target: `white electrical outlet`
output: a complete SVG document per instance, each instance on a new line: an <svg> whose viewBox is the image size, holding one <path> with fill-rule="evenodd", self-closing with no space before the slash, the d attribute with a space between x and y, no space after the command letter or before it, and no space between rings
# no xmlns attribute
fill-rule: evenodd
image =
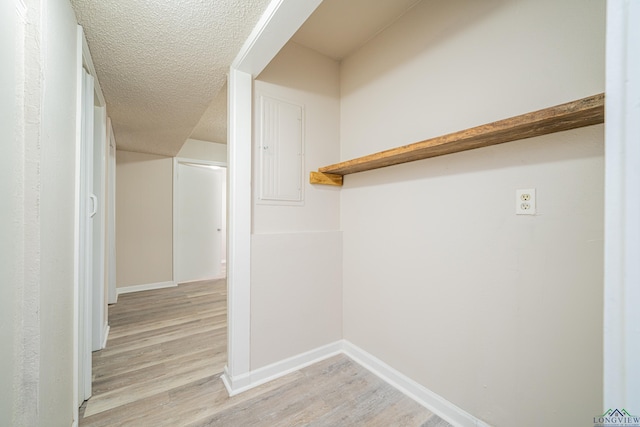
<svg viewBox="0 0 640 427"><path fill-rule="evenodd" d="M516 190L516 215L535 215L536 211L536 192L535 188L533 189L524 189Z"/></svg>

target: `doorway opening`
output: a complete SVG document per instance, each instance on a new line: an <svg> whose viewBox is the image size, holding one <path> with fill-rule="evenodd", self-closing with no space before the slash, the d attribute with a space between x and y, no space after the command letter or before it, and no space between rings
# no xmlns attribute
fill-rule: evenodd
<svg viewBox="0 0 640 427"><path fill-rule="evenodd" d="M180 158L174 158L173 233L173 268L174 282L178 284L205 280L226 278L226 163Z"/></svg>

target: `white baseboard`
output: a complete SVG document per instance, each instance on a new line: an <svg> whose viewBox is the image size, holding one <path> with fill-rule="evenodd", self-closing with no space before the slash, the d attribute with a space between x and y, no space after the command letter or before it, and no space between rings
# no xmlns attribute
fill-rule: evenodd
<svg viewBox="0 0 640 427"><path fill-rule="evenodd" d="M181 285L200 282L218 280L226 279L226 275L222 273L218 276L190 280L175 282L178 286Z"/></svg>
<svg viewBox="0 0 640 427"><path fill-rule="evenodd" d="M103 338L102 349L106 348L107 344L108 337L110 330L110 326L107 324L106 324L103 331Z"/></svg>
<svg viewBox="0 0 640 427"><path fill-rule="evenodd" d="M345 340L343 343L344 349L344 354L383 380L454 426L469 427L489 427L489 425L478 419L452 403L408 377L393 368L369 353L349 342Z"/></svg>
<svg viewBox="0 0 640 427"><path fill-rule="evenodd" d="M250 373L246 373L241 375L231 376L229 372L228 366L225 366L221 378L229 396L231 397L257 386L258 385L252 385L251 382Z"/></svg>
<svg viewBox="0 0 640 427"><path fill-rule="evenodd" d="M121 287L116 288L117 295L142 291L159 289L177 286L177 283L173 281L166 281L168 282L163 282L146 284Z"/></svg>
<svg viewBox="0 0 640 427"><path fill-rule="evenodd" d="M231 377L226 367L221 378L230 396L236 395L338 354L344 354L363 367L452 425L462 427L490 427L489 425L473 416L457 406L401 373L364 350L345 340L341 340L296 356L275 363L239 376Z"/></svg>
<svg viewBox="0 0 640 427"><path fill-rule="evenodd" d="M342 340L332 343L298 355L283 360L275 363L239 376L231 377L226 367L222 377L223 382L230 396L233 396L266 383L303 368L343 352Z"/></svg>

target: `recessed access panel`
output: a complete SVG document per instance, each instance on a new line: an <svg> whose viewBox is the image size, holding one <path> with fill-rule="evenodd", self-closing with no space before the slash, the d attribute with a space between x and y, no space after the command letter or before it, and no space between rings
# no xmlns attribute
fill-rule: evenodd
<svg viewBox="0 0 640 427"><path fill-rule="evenodd" d="M258 203L277 204L300 205L304 203L304 110L303 106L267 96L260 96L260 101L258 147L259 168L258 179Z"/></svg>

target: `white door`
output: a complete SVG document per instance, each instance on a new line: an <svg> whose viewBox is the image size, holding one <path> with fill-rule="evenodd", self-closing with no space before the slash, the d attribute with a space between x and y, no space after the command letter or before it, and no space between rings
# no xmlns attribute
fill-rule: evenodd
<svg viewBox="0 0 640 427"><path fill-rule="evenodd" d="M93 235L92 274L92 351L101 350L105 339L105 330L107 323L107 313L105 299L105 257L106 223L105 213L106 197L106 107L94 107L94 127L92 143L93 147L93 193L96 199L95 214L92 219Z"/></svg>
<svg viewBox="0 0 640 427"><path fill-rule="evenodd" d="M115 196L116 180L116 144L110 120L107 121L107 143L109 147L109 151L107 171L107 242L107 270L108 303L112 304L116 303L117 298L116 289L116 273L115 230L116 224L115 220L116 216Z"/></svg>
<svg viewBox="0 0 640 427"><path fill-rule="evenodd" d="M83 68L82 118L82 136L80 152L80 171L79 220L80 224L79 249L79 300L78 320L79 324L78 365L78 390L79 404L91 397L91 377L92 363L91 356L92 334L92 306L93 218L97 210L97 200L93 192L93 162L94 114L94 79Z"/></svg>
<svg viewBox="0 0 640 427"><path fill-rule="evenodd" d="M176 231L174 274L177 283L218 278L222 277L222 249L223 243L222 232L225 227L222 216L223 205L223 185L226 169L221 167L179 160L176 163L175 197Z"/></svg>

